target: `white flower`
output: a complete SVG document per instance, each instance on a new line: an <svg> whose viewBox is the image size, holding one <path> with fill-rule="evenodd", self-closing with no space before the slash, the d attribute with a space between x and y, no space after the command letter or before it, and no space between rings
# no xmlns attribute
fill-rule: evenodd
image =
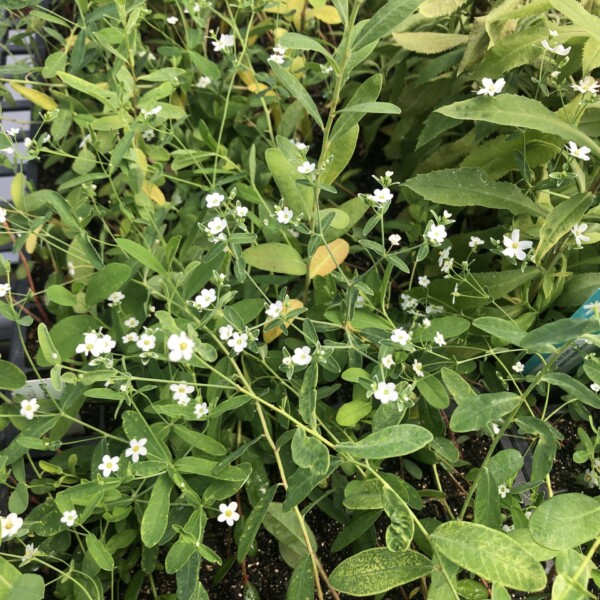
<svg viewBox="0 0 600 600"><path fill-rule="evenodd" d="M514 258L521 261L525 260L526 256L526 251L532 248L534 242L528 241L520 241L520 229L516 229L511 232L511 236L509 237L505 235L503 237L503 241L505 248L502 254L510 258Z"/></svg>
<svg viewBox="0 0 600 600"><path fill-rule="evenodd" d="M74 264L70 261L67 262L67 267L68 275L72 277L74 277L76 273L75 272L75 268Z"/></svg>
<svg viewBox="0 0 600 600"><path fill-rule="evenodd" d="M235 39L233 35L227 34L221 34L219 40L215 40L211 42L213 46L215 52L220 52L226 48L230 48L235 46Z"/></svg>
<svg viewBox="0 0 600 600"><path fill-rule="evenodd" d="M135 332L130 332L128 333L122 337L122 343L127 344L125 343L130 343L137 342L139 338L138 334Z"/></svg>
<svg viewBox="0 0 600 600"><path fill-rule="evenodd" d="M230 325L226 325L219 328L219 338L224 341L229 340L232 336L234 332L234 328Z"/></svg>
<svg viewBox="0 0 600 600"><path fill-rule="evenodd" d="M31 544L26 544L24 554L20 563L20 566L24 566L24 565L29 563L35 556L38 551L35 547L33 543L29 543Z"/></svg>
<svg viewBox="0 0 600 600"><path fill-rule="evenodd" d="M144 140L145 141L149 143L150 142L155 138L155 134L154 130L150 129L145 129L147 130L142 131L142 136Z"/></svg>
<svg viewBox="0 0 600 600"><path fill-rule="evenodd" d="M287 48L283 47L278 44L273 48L273 52L276 54L284 55L287 50Z"/></svg>
<svg viewBox="0 0 600 600"><path fill-rule="evenodd" d="M307 145L301 141L292 139L291 141L293 142L297 149L302 151L307 149L308 147L308 145Z"/></svg>
<svg viewBox="0 0 600 600"><path fill-rule="evenodd" d="M510 491L510 488L505 484L503 483L498 486L498 494L503 498L505 498Z"/></svg>
<svg viewBox="0 0 600 600"><path fill-rule="evenodd" d="M299 347L294 350L294 353L291 358L292 363L299 366L303 366L307 365L311 362L312 358L311 353L311 349L307 346L302 346L304 347Z"/></svg>
<svg viewBox="0 0 600 600"><path fill-rule="evenodd" d="M391 246L396 246L400 244L401 239L402 239L400 234L393 234L389 235L388 240L389 241Z"/></svg>
<svg viewBox="0 0 600 600"><path fill-rule="evenodd" d="M238 204L235 209L235 213L238 218L244 218L247 216L249 209L246 207Z"/></svg>
<svg viewBox="0 0 600 600"><path fill-rule="evenodd" d="M66 524L67 527L72 527L77 519L78 517L78 513L74 510L70 510L68 511L64 511L60 520L61 522Z"/></svg>
<svg viewBox="0 0 600 600"><path fill-rule="evenodd" d="M393 199L393 195L387 187L381 189L377 189L368 197L373 201L380 204L385 204Z"/></svg>
<svg viewBox="0 0 600 600"><path fill-rule="evenodd" d="M84 342L79 344L76 348L76 353L83 353L86 357L90 354L95 357L98 357L101 353L99 338L96 332L92 331L84 334Z"/></svg>
<svg viewBox="0 0 600 600"><path fill-rule="evenodd" d="M424 377L425 375L424 371L422 370L423 366L423 364L416 359L414 359L412 366L413 370L418 377Z"/></svg>
<svg viewBox="0 0 600 600"><path fill-rule="evenodd" d="M2 224L6 223L7 217L7 212L4 208L0 208L0 224Z"/></svg>
<svg viewBox="0 0 600 600"><path fill-rule="evenodd" d="M178 23L179 19L175 16L171 16L166 19L166 20L170 25L174 25Z"/></svg>
<svg viewBox="0 0 600 600"><path fill-rule="evenodd" d="M271 303L266 310L266 315L273 319L279 317L283 309L283 305L282 301L278 300L274 303Z"/></svg>
<svg viewBox="0 0 600 600"><path fill-rule="evenodd" d="M214 193L208 194L205 198L206 204L208 208L215 208L219 206L225 200L225 196L217 192L212 192Z"/></svg>
<svg viewBox="0 0 600 600"><path fill-rule="evenodd" d="M31 398L33 399L25 400L21 401L20 406L21 406L20 413L24 417L29 420L33 419L35 413L39 408L39 404L37 398Z"/></svg>
<svg viewBox="0 0 600 600"><path fill-rule="evenodd" d="M418 282L419 286L424 287L424 288L428 287L431 282L429 278L425 275L423 276L419 276L418 278Z"/></svg>
<svg viewBox="0 0 600 600"><path fill-rule="evenodd" d="M6 132L8 136L15 137L20 133L20 128L11 128L6 131Z"/></svg>
<svg viewBox="0 0 600 600"><path fill-rule="evenodd" d="M173 392L173 399L179 403L183 403L185 404L189 403L189 394L192 394L194 391L194 387L190 385L186 382L179 382L181 383L170 384L170 391Z"/></svg>
<svg viewBox="0 0 600 600"><path fill-rule="evenodd" d="M0 284L0 297L5 297L11 290L10 284L6 283L4 284Z"/></svg>
<svg viewBox="0 0 600 600"><path fill-rule="evenodd" d="M600 385L596 383L593 383L589 385L592 390L593 391L597 393L600 392Z"/></svg>
<svg viewBox="0 0 600 600"><path fill-rule="evenodd" d="M476 236L471 236L470 240L468 244L470 248L476 249L479 246L484 244L484 240Z"/></svg>
<svg viewBox="0 0 600 600"><path fill-rule="evenodd" d="M33 141L31 138L27 137L23 141L25 148L29 149L33 143Z"/></svg>
<svg viewBox="0 0 600 600"><path fill-rule="evenodd" d="M212 303L216 302L217 298L216 290L213 288L205 288L201 290L200 294L195 297L194 303L197 308L204 309L208 308Z"/></svg>
<svg viewBox="0 0 600 600"><path fill-rule="evenodd" d="M577 246L581 246L583 242L587 242L590 240L589 236L584 235L585 231L588 229L588 225L584 223L579 223L574 225L570 231L573 235L575 239Z"/></svg>
<svg viewBox="0 0 600 600"><path fill-rule="evenodd" d="M282 360L282 364L287 367L291 366L292 364L292 357L288 356L284 356Z"/></svg>
<svg viewBox="0 0 600 600"><path fill-rule="evenodd" d="M392 342L399 344L402 346L404 346L410 343L412 338L412 333L408 332L402 328L398 328L392 331L391 338L390 338Z"/></svg>
<svg viewBox="0 0 600 600"><path fill-rule="evenodd" d="M452 258L447 259L449 260L444 261L440 268L443 273L448 274L449 274L452 268L454 263L454 259Z"/></svg>
<svg viewBox="0 0 600 600"><path fill-rule="evenodd" d="M285 56L281 54L274 53L269 56L267 60L271 62L273 62L280 65L283 65L285 61Z"/></svg>
<svg viewBox="0 0 600 600"><path fill-rule="evenodd" d="M195 404L194 413L197 419L200 419L208 415L209 411L208 406L206 402Z"/></svg>
<svg viewBox="0 0 600 600"><path fill-rule="evenodd" d="M302 165L297 168L297 171L302 174L308 174L312 173L315 169L316 168L316 164L308 161L304 161Z"/></svg>
<svg viewBox="0 0 600 600"><path fill-rule="evenodd" d="M555 37L559 35L557 30L555 30L549 29L548 32L550 37Z"/></svg>
<svg viewBox="0 0 600 600"><path fill-rule="evenodd" d="M569 154L575 158L580 159L586 161L590 161L590 155L591 149L586 146L578 147L574 141L570 141L565 147L569 152Z"/></svg>
<svg viewBox="0 0 600 600"><path fill-rule="evenodd" d="M384 381L378 382L377 388L373 395L376 399L381 401L382 404L388 404L386 403L397 401L399 396L395 384L391 382L387 383Z"/></svg>
<svg viewBox="0 0 600 600"><path fill-rule="evenodd" d="M493 97L495 95L501 93L506 83L505 78L500 78L494 82L491 78L483 78L481 88L477 91L477 95L481 95Z"/></svg>
<svg viewBox="0 0 600 600"><path fill-rule="evenodd" d="M137 347L144 351L149 351L154 349L156 345L156 337L153 335L147 333L143 333L139 338L136 343Z"/></svg>
<svg viewBox="0 0 600 600"><path fill-rule="evenodd" d="M245 333L241 333L235 332L227 341L227 345L231 348L238 354L242 352L248 345L248 335Z"/></svg>
<svg viewBox="0 0 600 600"><path fill-rule="evenodd" d="M209 233L213 236L217 236L224 231L227 227L227 223L226 219L220 217L216 217L208 222L206 227Z"/></svg>
<svg viewBox="0 0 600 600"><path fill-rule="evenodd" d="M172 334L167 341L167 346L170 351L169 356L169 360L175 362L183 360L189 361L192 357L195 342L187 336L185 332L181 332L178 334Z"/></svg>
<svg viewBox="0 0 600 600"><path fill-rule="evenodd" d="M163 107L160 105L158 105L149 110L141 109L140 113L141 113L142 117L147 118L149 118L157 115L161 112Z"/></svg>
<svg viewBox="0 0 600 600"><path fill-rule="evenodd" d="M446 342L444 337L442 333L438 331L435 336L433 341L440 347L446 345Z"/></svg>
<svg viewBox="0 0 600 600"><path fill-rule="evenodd" d="M134 439L130 440L130 447L126 449L125 454L126 457L131 457L133 463L138 463L140 456L145 456L147 453L147 449L145 446L147 442L147 438L143 438L139 439Z"/></svg>
<svg viewBox="0 0 600 600"><path fill-rule="evenodd" d="M0 520L2 532L2 539L10 537L16 535L22 526L23 524L23 519L13 512L9 514L5 517L0 517Z"/></svg>
<svg viewBox="0 0 600 600"><path fill-rule="evenodd" d="M195 87L202 89L206 88L212 83L212 79L210 77L206 76L201 76L195 85Z"/></svg>
<svg viewBox="0 0 600 600"><path fill-rule="evenodd" d="M108 300L108 306L112 307L115 306L115 307L120 305L125 298L125 296L122 292L118 291L109 295Z"/></svg>
<svg viewBox="0 0 600 600"><path fill-rule="evenodd" d="M384 368L389 369L395 364L392 354L388 354L384 356L383 356L381 360L381 363Z"/></svg>
<svg viewBox="0 0 600 600"><path fill-rule="evenodd" d="M572 84L571 87L576 91L583 94L590 93L594 95L597 94L600 89L600 84L598 84L595 78L589 75L584 78L580 80L578 84Z"/></svg>
<svg viewBox="0 0 600 600"><path fill-rule="evenodd" d="M583 478L584 482L588 485L589 488L600 487L600 483L597 475L595 471L591 471L590 469L586 469Z"/></svg>
<svg viewBox="0 0 600 600"><path fill-rule="evenodd" d="M139 322L135 317L131 317L127 319L124 322L125 327L130 328L130 329L135 328L139 326Z"/></svg>
<svg viewBox="0 0 600 600"><path fill-rule="evenodd" d="M117 456L112 457L108 455L104 455L102 462L97 468L102 471L104 477L110 477L111 473L115 472L119 470L119 462L120 458Z"/></svg>
<svg viewBox="0 0 600 600"><path fill-rule="evenodd" d="M441 225L431 225L426 235L430 242L437 245L441 244L446 239L447 235L445 226L440 224Z"/></svg>
<svg viewBox="0 0 600 600"><path fill-rule="evenodd" d="M512 365L513 372L514 371L517 373L521 373L524 371L525 365L519 361Z"/></svg>
<svg viewBox="0 0 600 600"><path fill-rule="evenodd" d="M322 73L327 74L333 72L333 68L331 65L321 64L319 65Z"/></svg>
<svg viewBox="0 0 600 600"><path fill-rule="evenodd" d="M428 318L424 318L422 321L422 325L425 329L426 328L430 327L431 323L431 322Z"/></svg>
<svg viewBox="0 0 600 600"><path fill-rule="evenodd" d="M293 218L294 214L291 209L287 207L283 207L282 209L276 211L276 215L277 221L281 224L288 224Z"/></svg>
<svg viewBox="0 0 600 600"><path fill-rule="evenodd" d="M554 47L550 46L548 40L542 40L541 44L544 49L548 51L556 54L560 56L566 56L570 53L571 47L566 47L562 44L558 44Z"/></svg>
<svg viewBox="0 0 600 600"><path fill-rule="evenodd" d="M226 504L223 503L219 505L219 509L220 513L216 519L220 522L226 522L228 526L233 526L235 522L239 520L240 516L237 510L238 506L237 502L233 501L232 503Z"/></svg>

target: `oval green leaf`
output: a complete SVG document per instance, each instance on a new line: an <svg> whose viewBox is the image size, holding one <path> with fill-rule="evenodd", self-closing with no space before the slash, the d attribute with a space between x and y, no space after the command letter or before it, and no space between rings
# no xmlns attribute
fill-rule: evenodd
<svg viewBox="0 0 600 600"><path fill-rule="evenodd" d="M290 275L296 275L301 276L306 274L307 267L299 253L293 248L286 244L273 242L269 243L261 244L247 248L243 251L242 255L245 261L251 266L261 270Z"/></svg>

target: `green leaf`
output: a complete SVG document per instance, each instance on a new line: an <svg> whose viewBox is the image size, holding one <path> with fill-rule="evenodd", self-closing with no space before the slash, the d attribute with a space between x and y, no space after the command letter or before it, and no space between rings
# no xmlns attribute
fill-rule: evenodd
<svg viewBox="0 0 600 600"><path fill-rule="evenodd" d="M307 436L303 429L296 429L293 436L291 444L292 458L295 464L304 469L308 469L312 471L316 474L325 474L329 468L330 458L327 448L322 442L312 437Z"/></svg>
<svg viewBox="0 0 600 600"><path fill-rule="evenodd" d="M566 141L574 141L579 145L585 145L591 148L596 156L600 156L600 146L578 128L566 122L538 101L529 98L507 94L503 94L493 97L479 97L455 103L441 108L436 111L447 116L461 120L470 120L490 122L499 125L538 130L542 132L560 136Z"/></svg>
<svg viewBox="0 0 600 600"><path fill-rule="evenodd" d="M598 499L577 493L567 493L553 496L535 510L529 521L529 530L534 541L542 546L556 550L574 548L600 535L600 503Z"/></svg>
<svg viewBox="0 0 600 600"><path fill-rule="evenodd" d="M298 410L304 422L312 428L316 428L316 410L318 371L318 363L314 359L305 371L298 397Z"/></svg>
<svg viewBox="0 0 600 600"><path fill-rule="evenodd" d="M93 306L107 299L113 293L120 290L129 279L131 275L131 271L130 267L124 264L116 263L110 263L91 278L88 283L86 291L86 302L89 306Z"/></svg>
<svg viewBox="0 0 600 600"><path fill-rule="evenodd" d="M244 527L240 536L237 549L237 560L241 563L245 558L250 550L251 546L255 539L260 527L278 488L278 485L272 485L265 493L256 505L244 523Z"/></svg>
<svg viewBox="0 0 600 600"><path fill-rule="evenodd" d="M350 112L355 113L393 114L400 115L402 110L397 106L388 102L365 102L367 103L356 104L343 108L338 111L340 113L346 113Z"/></svg>
<svg viewBox="0 0 600 600"><path fill-rule="evenodd" d="M412 541L414 533L414 523L410 509L404 501L393 491L385 486L382 490L382 495L383 507L391 522L386 531L386 545L389 550L396 552L408 550Z"/></svg>
<svg viewBox="0 0 600 600"><path fill-rule="evenodd" d="M467 43L469 36L462 34L431 32L410 32L393 33L394 42L398 45L407 50L421 54L438 54Z"/></svg>
<svg viewBox="0 0 600 600"><path fill-rule="evenodd" d="M270 172L287 206L292 209L295 215L303 213L306 218L311 213L313 202L313 192L312 188L295 183L299 176L296 169L290 162L282 151L276 148L268 148L265 153L265 159Z"/></svg>
<svg viewBox="0 0 600 600"><path fill-rule="evenodd" d="M246 248L242 253L244 260L251 266L261 270L290 275L296 275L301 276L306 274L307 268L305 263L297 250L286 244L274 242L270 242Z"/></svg>
<svg viewBox="0 0 600 600"><path fill-rule="evenodd" d="M352 427L358 423L371 412L371 401L357 399L343 404L338 410L336 414L336 422L343 427Z"/></svg>
<svg viewBox="0 0 600 600"><path fill-rule="evenodd" d="M529 592L541 591L546 585L546 575L540 564L523 548L516 542L505 534L482 525L465 522L454 521L445 523L438 527L430 537L430 541L434 549L461 567L491 582L500 584L517 590Z"/></svg>
<svg viewBox="0 0 600 600"><path fill-rule="evenodd" d="M171 479L166 473L157 478L153 488L147 505L142 518L141 527L141 535L142 541L146 547L152 548L158 544L165 533L167 528L170 505L170 496L173 485Z"/></svg>
<svg viewBox="0 0 600 600"><path fill-rule="evenodd" d="M600 19L595 15L593 15L588 11L579 3L574 0L551 0L552 7L561 12L572 21L576 25L582 28L597 40L600 40Z"/></svg>
<svg viewBox="0 0 600 600"><path fill-rule="evenodd" d="M580 222L592 203L592 195L588 193L581 193L564 200L547 215L540 230L540 239L535 252L535 261L538 265L546 255L565 235L569 234L571 228L576 224Z"/></svg>
<svg viewBox="0 0 600 600"><path fill-rule="evenodd" d="M117 238L116 243L122 251L136 260L144 266L149 268L160 275L167 276L167 272L159 260L153 255L151 251L139 244L131 240L122 238Z"/></svg>
<svg viewBox="0 0 600 600"><path fill-rule="evenodd" d="M477 394L465 380L456 372L444 366L441 371L442 379L448 390L458 405L468 398L475 398Z"/></svg>
<svg viewBox="0 0 600 600"><path fill-rule="evenodd" d="M101 87L86 80L63 71L58 71L57 74L60 79L67 85L77 91L81 92L94 98L109 108L116 110L117 106L117 94L113 91Z"/></svg>
<svg viewBox="0 0 600 600"><path fill-rule="evenodd" d="M186 564L189 559L196 551L195 545L185 539L180 539L174 543L169 550L165 559L165 571L170 574L176 573Z"/></svg>
<svg viewBox="0 0 600 600"><path fill-rule="evenodd" d="M78 302L77 297L70 291L61 285L50 285L46 290L46 295L49 300L61 306L67 306L74 307Z"/></svg>
<svg viewBox="0 0 600 600"><path fill-rule="evenodd" d="M417 425L407 424L386 427L374 433L368 435L358 442L344 442L336 445L337 450L358 458L377 459L382 459L407 455L415 452L425 446L433 440L433 435L425 428Z"/></svg>
<svg viewBox="0 0 600 600"><path fill-rule="evenodd" d="M22 387L26 384L26 377L20 368L13 364L4 360L0 360L0 389L9 390L16 390Z"/></svg>
<svg viewBox="0 0 600 600"><path fill-rule="evenodd" d="M53 365L57 365L61 363L61 358L59 353L50 336L47 326L43 323L38 325L37 332L38 339L42 353L47 363Z"/></svg>
<svg viewBox="0 0 600 600"><path fill-rule="evenodd" d="M85 537L87 548L95 563L104 571L112 571L114 567L114 561L112 556L106 547L104 543L99 540L96 535L90 532Z"/></svg>
<svg viewBox="0 0 600 600"><path fill-rule="evenodd" d="M465 432L478 430L508 414L519 406L521 402L521 397L513 393L505 392L498 392L496 393L481 394L474 398L468 398L461 402L453 413L450 422L451 429L456 432Z"/></svg>
<svg viewBox="0 0 600 600"><path fill-rule="evenodd" d="M45 585L43 577L41 575L29 573L25 573L20 575L13 587L9 590L10 594L6 596L6 600L17 598L21 598L24 600L42 600L45 596ZM0 598L4 598L2 593L4 585L1 572L0 573Z"/></svg>
<svg viewBox="0 0 600 600"><path fill-rule="evenodd" d="M294 570L291 576L286 594L286 600L314 600L314 578L311 557L306 555Z"/></svg>
<svg viewBox="0 0 600 600"><path fill-rule="evenodd" d="M495 529L500 529L501 522L500 503L500 496L498 492L498 484L487 467L482 467L479 474L479 481L476 490L474 509L474 519L476 523Z"/></svg>
<svg viewBox="0 0 600 600"><path fill-rule="evenodd" d="M446 409L449 405L449 398L447 393L441 382L434 376L431 375L417 380L417 389L428 403L433 407L437 409Z"/></svg>
<svg viewBox="0 0 600 600"><path fill-rule="evenodd" d="M330 583L336 590L353 596L364 597L382 593L429 574L433 570L433 565L429 559L421 554L410 550L403 552L392 552L386 548L373 548L361 552L345 560L336 567L330 576Z"/></svg>
<svg viewBox="0 0 600 600"><path fill-rule="evenodd" d="M486 172L480 169L460 168L441 170L418 175L403 184L414 192L422 196L429 201L452 206L480 206L488 208L509 210L512 214L528 213L538 216L544 216L547 211L533 202L515 185L510 183L491 181Z"/></svg>
<svg viewBox="0 0 600 600"><path fill-rule="evenodd" d="M318 109L311 96L298 80L290 73L286 69L272 61L269 65L277 77L294 99L298 101L312 117L320 128L324 130L324 124L320 115Z"/></svg>
<svg viewBox="0 0 600 600"><path fill-rule="evenodd" d="M395 0L386 2L369 20L356 37L351 49L355 52L364 46L387 36L401 25L419 6L423 0Z"/></svg>
<svg viewBox="0 0 600 600"><path fill-rule="evenodd" d="M424 0L419 8L419 13L428 18L433 18L451 15L453 13L464 4L465 4L466 0Z"/></svg>
<svg viewBox="0 0 600 600"><path fill-rule="evenodd" d="M332 185L348 165L354 154L356 147L360 129L358 125L354 125L343 135L333 140L329 147L329 155L333 157L331 161L328 165L326 171L321 174L319 182L328 185ZM350 217L348 214L348 223L344 225L335 222L331 225L337 230L342 230L349 225ZM324 209L327 210L338 210L340 213L339 207L336 209ZM325 241L330 241L328 237ZM340 237L339 233L336 237Z"/></svg>
<svg viewBox="0 0 600 600"><path fill-rule="evenodd" d="M332 60L331 54L328 52L322 44L312 37L292 32L285 32L279 39L279 44L284 47L289 49L306 50L311 50L321 54L330 60Z"/></svg>
<svg viewBox="0 0 600 600"><path fill-rule="evenodd" d="M196 448L212 456L223 456L227 453L227 449L220 443L208 435L182 425L174 425L173 428L174 433L182 440L194 448Z"/></svg>
<svg viewBox="0 0 600 600"><path fill-rule="evenodd" d="M579 401L596 409L600 409L600 396L594 392L588 387L579 381L567 374L563 373L550 373L543 376L543 381L559 387Z"/></svg>
<svg viewBox="0 0 600 600"><path fill-rule="evenodd" d="M595 333L598 329L598 324L591 320L584 319L564 318L544 325L528 333L522 338L521 343L522 347L529 350L540 352L552 353L555 349L555 345L559 345L576 339L587 333Z"/></svg>
<svg viewBox="0 0 600 600"><path fill-rule="evenodd" d="M526 335L526 332L522 331L515 323L504 318L490 317L481 317L473 320L473 325L479 329L496 337L502 340L504 340L514 345L519 346L523 337Z"/></svg>

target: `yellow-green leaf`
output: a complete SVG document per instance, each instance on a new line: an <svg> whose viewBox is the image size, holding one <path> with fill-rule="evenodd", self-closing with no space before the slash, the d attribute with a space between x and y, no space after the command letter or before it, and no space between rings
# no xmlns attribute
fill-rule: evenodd
<svg viewBox="0 0 600 600"><path fill-rule="evenodd" d="M318 275L325 276L335 270L338 266L342 264L349 254L350 247L347 241L340 238L328 244L318 247L311 260L309 270L309 277L311 279Z"/></svg>
<svg viewBox="0 0 600 600"><path fill-rule="evenodd" d="M14 82L9 83L13 89L22 96L37 106L45 110L50 111L57 109L58 106L54 99L47 95L39 91Z"/></svg>

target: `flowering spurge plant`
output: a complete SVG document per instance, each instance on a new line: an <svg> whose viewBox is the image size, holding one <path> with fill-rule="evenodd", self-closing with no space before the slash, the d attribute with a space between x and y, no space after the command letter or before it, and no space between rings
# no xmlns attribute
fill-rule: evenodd
<svg viewBox="0 0 600 600"><path fill-rule="evenodd" d="M11 204L0 214L6 242L30 254L0 287L2 315L30 328L25 349L33 378L44 379L45 394L34 395L19 367L0 361L0 385L14 394L3 396L1 428L17 433L0 453L1 476L9 497L1 509L0 591L8 597L111 598L174 597L318 598L391 594L432 598L509 598L512 590L547 598L593 597L600 529L597 411L600 406L600 361L595 352L600 328L597 203L599 145L595 126L597 18L576 2L499 5L487 13L433 0L367 3L336 1L331 4L167 3L164 12L145 2L76 4L52 13L36 7L23 23L43 35L49 52L43 67L11 80L10 87L39 106L42 130L22 148L9 128L1 135L5 165L16 168ZM568 442L566 424L575 424L570 479L561 481L554 463ZM51 176L34 192L20 170L23 160L37 160ZM260 582L277 561L279 589L260 589ZM282 560L264 552L273 537Z"/></svg>

